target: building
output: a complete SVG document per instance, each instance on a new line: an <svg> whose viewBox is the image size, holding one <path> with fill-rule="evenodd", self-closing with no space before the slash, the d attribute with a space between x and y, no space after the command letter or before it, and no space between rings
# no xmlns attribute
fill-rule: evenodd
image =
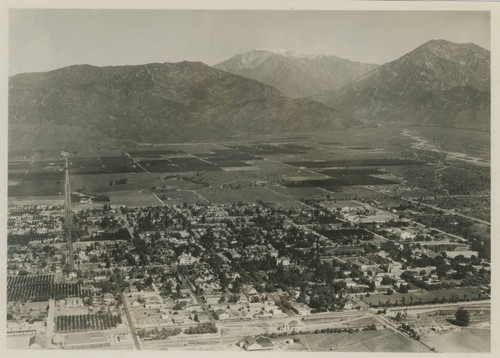
<svg viewBox="0 0 500 358"><path fill-rule="evenodd" d="M216 311L215 314L218 320L226 320L230 318L230 316L224 309L220 309Z"/></svg>
<svg viewBox="0 0 500 358"><path fill-rule="evenodd" d="M277 264L282 264L284 266L289 266L290 264L290 260L288 258L284 257L281 257L277 259Z"/></svg>
<svg viewBox="0 0 500 358"><path fill-rule="evenodd" d="M191 265L199 261L199 259L192 256L188 254L183 254L179 256L178 261L180 265Z"/></svg>
<svg viewBox="0 0 500 358"><path fill-rule="evenodd" d="M274 346L274 345L270 339L262 336L260 336L256 338L250 337L246 337L241 341L239 342L239 346L243 348L248 351L273 350Z"/></svg>
<svg viewBox="0 0 500 358"><path fill-rule="evenodd" d="M45 337L37 335L30 337L29 344L29 349L42 349L47 348L47 340Z"/></svg>

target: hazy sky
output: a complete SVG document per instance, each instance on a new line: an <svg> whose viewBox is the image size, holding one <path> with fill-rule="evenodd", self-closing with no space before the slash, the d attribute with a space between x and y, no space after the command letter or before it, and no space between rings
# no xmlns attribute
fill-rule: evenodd
<svg viewBox="0 0 500 358"><path fill-rule="evenodd" d="M489 12L347 11L224 11L124 10L10 10L9 37L9 71L10 75L22 72L46 71L74 64L110 65L141 64L156 62L200 61L213 65L236 54L256 48L286 49L303 54L330 54L353 60L381 64L395 59L431 39L444 39L460 43L473 42L485 48L490 49L490 29Z"/></svg>

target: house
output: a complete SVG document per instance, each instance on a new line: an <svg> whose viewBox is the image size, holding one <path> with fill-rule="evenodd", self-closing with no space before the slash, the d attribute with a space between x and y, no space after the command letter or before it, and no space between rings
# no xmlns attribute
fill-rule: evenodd
<svg viewBox="0 0 500 358"><path fill-rule="evenodd" d="M83 204L88 204L92 203L92 198L90 197L83 197L80 199L80 203Z"/></svg>
<svg viewBox="0 0 500 358"><path fill-rule="evenodd" d="M284 257L279 257L281 258L277 258L277 264L282 264L284 266L289 266L290 264L290 260L288 258Z"/></svg>
<svg viewBox="0 0 500 358"><path fill-rule="evenodd" d="M103 302L107 304L114 304L116 301L114 297L111 293L105 293L103 296Z"/></svg>
<svg viewBox="0 0 500 358"><path fill-rule="evenodd" d="M274 348L274 345L270 339L262 336L260 336L256 338L250 337L245 337L241 342L240 340L239 346L243 348L248 351L270 350Z"/></svg>
<svg viewBox="0 0 500 358"><path fill-rule="evenodd" d="M271 257L277 258L278 256L278 250L270 250L269 253Z"/></svg>
<svg viewBox="0 0 500 358"><path fill-rule="evenodd" d="M180 265L191 265L199 261L199 259L194 257L189 254L183 254L179 256L178 261Z"/></svg>
<svg viewBox="0 0 500 358"><path fill-rule="evenodd" d="M162 307L162 303L163 303L161 298L157 296L148 296L144 298L145 302L144 307L147 309L161 309Z"/></svg>
<svg viewBox="0 0 500 358"><path fill-rule="evenodd" d="M300 325L298 321L294 320L288 322L284 322L278 329L280 330L289 331L295 331L299 325Z"/></svg>
<svg viewBox="0 0 500 358"><path fill-rule="evenodd" d="M94 281L98 282L99 281L103 281L107 280L108 276L107 278L107 275L98 275L94 276Z"/></svg>
<svg viewBox="0 0 500 358"><path fill-rule="evenodd" d="M230 318L230 316L224 309L220 309L216 311L215 314L218 320L226 320Z"/></svg>
<svg viewBox="0 0 500 358"><path fill-rule="evenodd" d="M205 300L207 304L212 305L210 304L215 304L219 303L220 297L222 296L216 295L210 295L212 296L207 295L206 297L205 295Z"/></svg>

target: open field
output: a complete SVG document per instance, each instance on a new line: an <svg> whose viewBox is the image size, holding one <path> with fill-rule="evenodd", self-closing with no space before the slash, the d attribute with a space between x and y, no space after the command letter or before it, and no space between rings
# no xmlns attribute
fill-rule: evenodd
<svg viewBox="0 0 500 358"><path fill-rule="evenodd" d="M7 349L11 350L11 349L15 350L26 349L29 347L31 335L21 335L19 336L8 336L6 339L6 343Z"/></svg>
<svg viewBox="0 0 500 358"><path fill-rule="evenodd" d="M260 200L269 203L291 202L291 200L268 189L264 187L254 186L256 187L248 186L244 187L224 190L218 189L205 189L197 190L198 193L210 201L216 203L226 203L243 202L252 203Z"/></svg>
<svg viewBox="0 0 500 358"><path fill-rule="evenodd" d="M294 336L300 339L299 344L311 351L324 351L361 352L425 352L422 348L407 338L393 331L385 329L380 329L376 331L365 331L354 333L310 334Z"/></svg>
<svg viewBox="0 0 500 358"><path fill-rule="evenodd" d="M467 353L490 352L491 346L491 329L487 328L483 329L473 328L463 328L457 331L443 333L430 336L425 336L420 339L430 347L434 347L437 352L452 353Z"/></svg>

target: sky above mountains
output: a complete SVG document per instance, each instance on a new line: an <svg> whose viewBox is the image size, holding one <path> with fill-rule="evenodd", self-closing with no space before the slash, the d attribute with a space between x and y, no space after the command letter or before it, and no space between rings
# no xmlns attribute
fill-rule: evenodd
<svg viewBox="0 0 500 358"><path fill-rule="evenodd" d="M110 65L139 64L158 62L200 61L212 65L238 54L256 48L281 48L306 55L329 54L357 61L380 64L393 60L431 39L443 39L460 43L472 42L490 50L490 21L488 12L358 11L275 11L127 10L50 10L14 9L9 11L9 74L46 71L74 64Z"/></svg>

